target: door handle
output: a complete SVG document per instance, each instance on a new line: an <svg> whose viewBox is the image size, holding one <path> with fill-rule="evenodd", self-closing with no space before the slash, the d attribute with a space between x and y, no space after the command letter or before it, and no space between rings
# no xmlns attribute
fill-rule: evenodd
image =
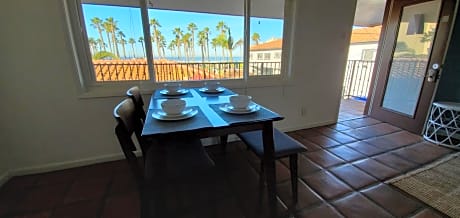
<svg viewBox="0 0 460 218"><path fill-rule="evenodd" d="M433 83L437 81L440 69L440 65L436 63L434 64L433 64L431 68L428 70L427 75L427 80L428 82L432 82Z"/></svg>

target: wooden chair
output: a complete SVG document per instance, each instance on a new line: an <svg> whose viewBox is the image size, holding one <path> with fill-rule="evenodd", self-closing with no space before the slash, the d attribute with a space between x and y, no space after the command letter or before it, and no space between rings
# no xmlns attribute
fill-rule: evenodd
<svg viewBox="0 0 460 218"><path fill-rule="evenodd" d="M117 123L115 130L116 135L120 144L122 150L136 177L142 177L141 168L140 170L136 155L134 153L137 149L131 137L134 133L139 144L144 157L147 149L146 144L141 136L142 126L143 125L141 121L137 116L134 103L131 99L125 99L114 108L113 115Z"/></svg>
<svg viewBox="0 0 460 218"><path fill-rule="evenodd" d="M303 145L286 134L276 129L273 129L274 141L275 159L281 159L279 158L289 157L291 177L291 184L293 200L293 203L296 204L298 200L297 176L297 165L298 153L303 152L307 150ZM264 150L262 135L262 131L252 131L250 132L239 133L238 135L242 140L261 160L261 180L264 173L264 166L263 162Z"/></svg>
<svg viewBox="0 0 460 218"><path fill-rule="evenodd" d="M140 146L144 160L144 177L147 179L153 179L156 175L166 177L175 177L179 175L185 175L189 172L194 172L211 168L214 164L202 146L200 139L196 138L178 139L167 139L147 140L141 136L143 125L141 120L136 111L136 107L132 99L129 98L124 100L115 107L113 114L117 122L115 130L119 142L127 160L131 163L137 158L133 152L136 148L131 136L134 134ZM151 142L156 142L158 146L152 146Z"/></svg>
<svg viewBox="0 0 460 218"><path fill-rule="evenodd" d="M144 120L145 122L146 115L145 111L143 107L144 106L144 102L141 95L139 87L135 86L127 90L126 95L132 99L136 107L135 108L136 112L143 122Z"/></svg>
<svg viewBox="0 0 460 218"><path fill-rule="evenodd" d="M192 202L194 197L174 190L190 184L203 184L213 180L202 180L208 175L204 174L213 170L214 163L210 158L198 138L174 139L162 139L146 140L141 134L143 125L141 120L136 111L136 106L131 98L127 98L117 105L114 109L113 114L117 122L115 129L116 134L123 152L132 169L138 184L141 202L141 217L158 217L170 217L177 211L174 204L168 203L167 199L187 199ZM137 149L132 139L133 133L139 143L144 159L144 170L142 171L133 152ZM192 186L193 191L196 186Z"/></svg>

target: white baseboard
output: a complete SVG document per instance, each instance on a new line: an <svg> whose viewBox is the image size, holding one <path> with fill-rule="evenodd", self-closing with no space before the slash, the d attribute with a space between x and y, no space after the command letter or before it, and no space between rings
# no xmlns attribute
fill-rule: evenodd
<svg viewBox="0 0 460 218"><path fill-rule="evenodd" d="M0 176L0 187L4 185L10 178L11 177L9 172L7 171L1 175Z"/></svg>
<svg viewBox="0 0 460 218"><path fill-rule="evenodd" d="M280 131L287 132L303 129L313 128L316 127L329 125L337 123L337 121L335 120L331 120L329 121L313 123L310 123L306 125L297 126L293 127L285 128L278 128Z"/></svg>
<svg viewBox="0 0 460 218"><path fill-rule="evenodd" d="M111 154L88 158L78 160L59 162L29 167L20 168L11 170L9 174L10 177L15 176L27 175L30 174L43 173L60 170L71 168L84 166L94 164L123 159L125 158L123 153L117 153L115 154ZM140 152L135 150L136 155L140 157Z"/></svg>

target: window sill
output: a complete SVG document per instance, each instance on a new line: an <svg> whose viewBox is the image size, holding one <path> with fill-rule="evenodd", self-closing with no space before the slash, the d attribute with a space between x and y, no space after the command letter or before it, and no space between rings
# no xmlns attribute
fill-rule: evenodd
<svg viewBox="0 0 460 218"><path fill-rule="evenodd" d="M162 88L164 83L155 83L151 81L129 81L127 82L105 83L99 83L87 86L86 89L81 89L79 93L78 98L83 99L102 98L117 97L121 97L125 96L126 90L134 86L139 86L143 94L150 94L156 89ZM267 77L265 78L249 78L248 81L242 80L219 80L223 86L232 89L262 88L265 87L272 87L291 86L291 81L281 79L281 77ZM182 85L185 87L201 87L205 81L181 81Z"/></svg>

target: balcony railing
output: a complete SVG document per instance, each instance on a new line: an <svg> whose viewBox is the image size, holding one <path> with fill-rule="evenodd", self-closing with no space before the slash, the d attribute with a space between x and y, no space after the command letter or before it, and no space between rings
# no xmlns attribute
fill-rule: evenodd
<svg viewBox="0 0 460 218"><path fill-rule="evenodd" d="M162 61L157 63L155 60L154 67L155 77L157 82L172 81L203 80L222 79L239 79L243 78L243 62L217 62L195 63L186 63ZM148 67L145 60L130 61L126 60L112 60L108 61L100 60L93 60L94 70L95 70L96 80L101 82L106 81L146 80L150 79L148 72ZM267 76L280 75L281 69L281 62L249 62L249 76Z"/></svg>
<svg viewBox="0 0 460 218"><path fill-rule="evenodd" d="M348 60L345 72L345 77L343 85L342 97L346 99L350 98L367 99L371 78L374 66L374 61L354 60ZM424 77L426 71L427 65L426 59L422 58L415 59L413 58L394 58L391 67L391 73L389 80L393 81L404 80L404 84L419 84L420 79Z"/></svg>
<svg viewBox="0 0 460 218"><path fill-rule="evenodd" d="M345 75L342 92L342 98L346 99L354 97L362 99L366 99L369 91L370 81L372 74L374 66L374 61L356 60L348 60L347 65L345 71Z"/></svg>

